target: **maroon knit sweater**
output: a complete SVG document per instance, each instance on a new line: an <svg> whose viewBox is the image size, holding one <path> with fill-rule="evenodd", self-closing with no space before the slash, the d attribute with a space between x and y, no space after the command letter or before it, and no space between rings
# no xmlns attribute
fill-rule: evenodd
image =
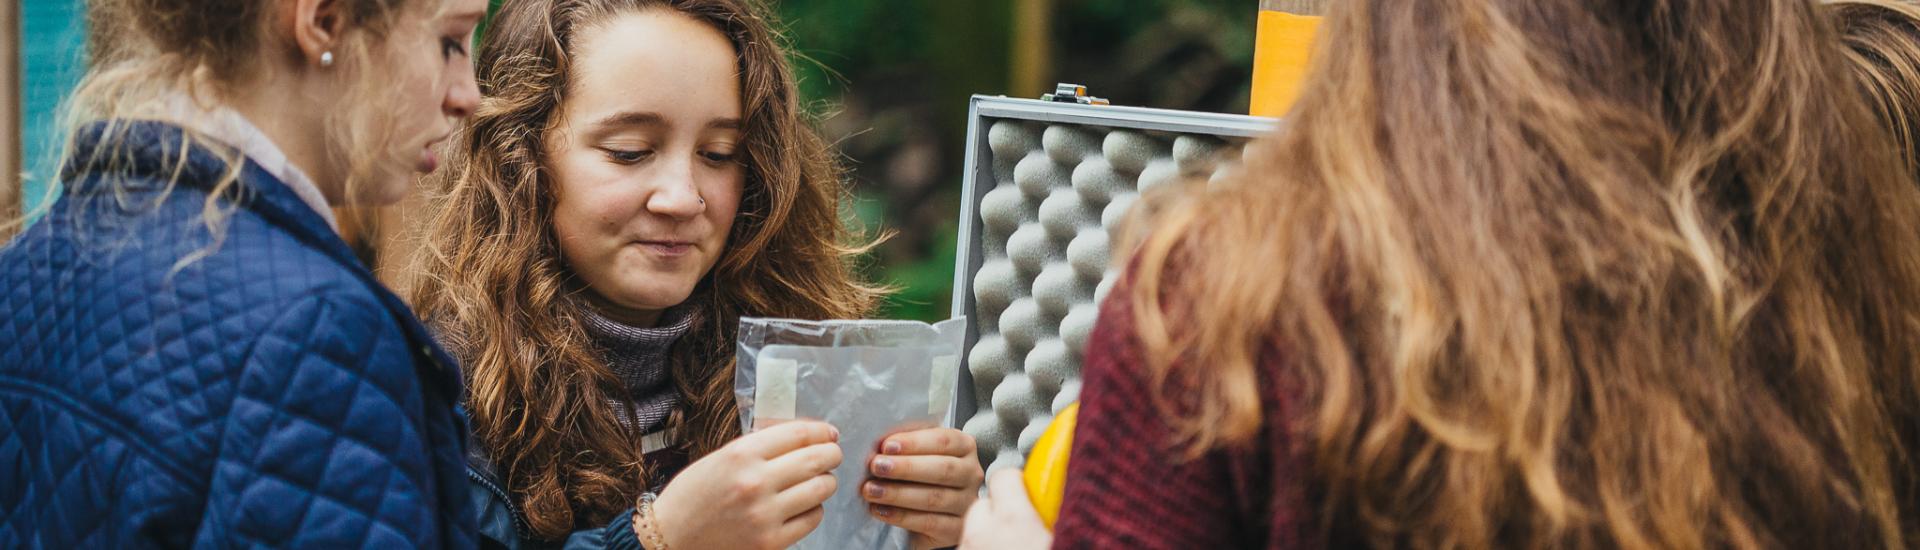
<svg viewBox="0 0 1920 550"><path fill-rule="evenodd" d="M1307 468L1285 428L1289 401L1279 382L1278 361L1264 360L1261 388L1267 421L1255 444L1243 449L1210 451L1196 460L1185 460L1172 444L1172 429L1151 404L1152 390L1145 379L1143 355L1124 288L1115 288L1102 307L1100 319L1088 342L1078 423L1073 441L1063 505L1055 530L1054 548L1224 549L1229 548L1316 548L1325 546L1317 531L1317 508L1308 501Z"/></svg>

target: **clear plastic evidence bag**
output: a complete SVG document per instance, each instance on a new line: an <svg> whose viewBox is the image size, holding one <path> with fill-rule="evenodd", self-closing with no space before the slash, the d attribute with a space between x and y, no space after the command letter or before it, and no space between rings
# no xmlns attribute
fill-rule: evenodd
<svg viewBox="0 0 1920 550"><path fill-rule="evenodd" d="M834 471L838 488L825 504L822 524L793 547L802 550L903 550L909 547L908 532L870 517L859 490L868 478L867 467L884 436L916 429L952 425L966 325L963 317L931 325L915 321L883 320L844 320L812 321L742 317L738 337L735 393L744 432L783 420L801 418L822 420L838 428L844 460Z"/></svg>

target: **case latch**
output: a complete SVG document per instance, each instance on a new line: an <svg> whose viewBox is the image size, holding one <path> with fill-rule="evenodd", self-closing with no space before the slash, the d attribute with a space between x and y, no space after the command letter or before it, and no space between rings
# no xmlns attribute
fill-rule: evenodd
<svg viewBox="0 0 1920 550"><path fill-rule="evenodd" d="M1043 101L1092 105L1109 105L1110 101L1104 98L1094 97L1087 94L1087 88L1081 85L1066 83L1057 83L1055 93L1041 95L1040 99Z"/></svg>

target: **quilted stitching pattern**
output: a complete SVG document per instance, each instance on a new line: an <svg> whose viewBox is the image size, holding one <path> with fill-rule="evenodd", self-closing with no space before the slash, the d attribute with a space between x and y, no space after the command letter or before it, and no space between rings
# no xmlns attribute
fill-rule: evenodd
<svg viewBox="0 0 1920 550"><path fill-rule="evenodd" d="M453 414L458 382L409 313L353 261L345 246L281 184L250 165L243 175L249 202L233 214L217 249L200 217L206 176L220 172L219 160L195 150L181 185L160 199L154 169L76 183L44 219L0 252L0 548L305 546L314 547L467 547L473 545L472 518L466 507L462 424ZM141 161L169 158L168 139L177 129L145 124L130 132L128 151ZM136 190L123 197L97 192L105 184ZM178 260L202 249L215 252L183 266Z"/></svg>

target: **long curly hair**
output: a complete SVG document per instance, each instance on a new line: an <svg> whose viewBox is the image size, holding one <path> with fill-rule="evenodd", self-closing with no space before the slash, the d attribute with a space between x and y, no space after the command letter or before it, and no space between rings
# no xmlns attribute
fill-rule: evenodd
<svg viewBox="0 0 1920 550"><path fill-rule="evenodd" d="M1426 548L1907 548L1916 542L1916 464L1908 459L1920 390L1920 195L1852 81L1829 17L1812 0L1352 0L1331 4L1312 74L1280 133L1250 147L1245 180L1149 200L1126 288L1154 387L1167 388L1155 401L1193 453L1248 444L1269 428L1295 433L1329 537L1371 546ZM1295 425L1263 426L1262 376L1300 392Z"/></svg>
<svg viewBox="0 0 1920 550"><path fill-rule="evenodd" d="M618 15L667 9L712 25L726 36L737 53L743 110L744 192L726 250L686 302L699 321L671 350L669 372L682 403L666 422L696 460L739 435L738 412L732 396L734 339L742 315L818 319L859 317L869 313L883 290L857 281L853 259L869 247L845 223L838 208L847 194L838 161L798 102L796 81L766 8L751 0L511 0L501 7L476 60L483 103L449 148L449 168L427 202L439 206L420 235L414 266L400 283L416 308L462 362L469 379L467 402L476 442L500 472L537 538L557 539L579 524L603 522L632 503L647 485L639 435L624 429L606 401L622 384L590 344L583 325L583 284L570 273L551 225L557 197L551 171L543 169L543 144L567 95L577 33Z"/></svg>

